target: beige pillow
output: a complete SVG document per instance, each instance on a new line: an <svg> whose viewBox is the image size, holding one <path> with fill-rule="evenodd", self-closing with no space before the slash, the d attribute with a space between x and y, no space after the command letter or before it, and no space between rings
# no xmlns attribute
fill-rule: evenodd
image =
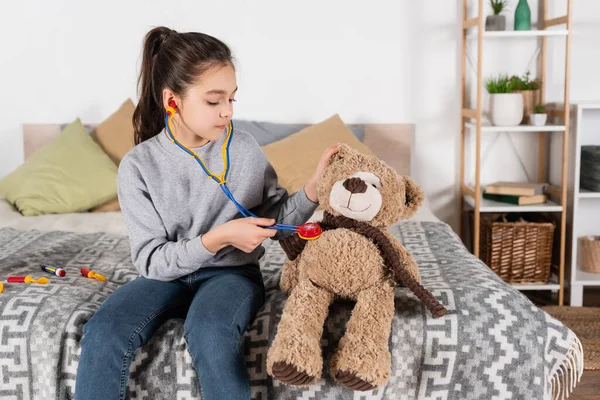
<svg viewBox="0 0 600 400"><path fill-rule="evenodd" d="M364 154L374 155L372 150L356 138L351 130L344 123L337 113L326 120L308 127L281 140L269 144L262 147L265 154L277 173L280 185L287 189L291 194L302 188L312 176L324 151L330 146L340 142L344 143Z"/></svg>
<svg viewBox="0 0 600 400"><path fill-rule="evenodd" d="M132 120L135 107L131 99L127 99L119 108L119 109L110 116L93 130L91 134L92 137L117 166L128 151L134 147L134 132ZM115 198L90 210L94 212L120 211L119 201L115 196Z"/></svg>

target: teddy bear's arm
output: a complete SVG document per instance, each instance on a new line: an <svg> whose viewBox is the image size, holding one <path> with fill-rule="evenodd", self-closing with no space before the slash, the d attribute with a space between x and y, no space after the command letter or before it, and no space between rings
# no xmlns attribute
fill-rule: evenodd
<svg viewBox="0 0 600 400"><path fill-rule="evenodd" d="M389 239L399 256L401 262L403 266L415 280L415 281L420 282L421 279L419 273L417 264L412 255L408 250L404 248L400 242L388 231L384 231L385 235Z"/></svg>
<svg viewBox="0 0 600 400"><path fill-rule="evenodd" d="M299 279L299 266L300 258L296 258L293 260L286 260L282 269L280 281L280 287L283 292L289 295L294 288L297 284Z"/></svg>
<svg viewBox="0 0 600 400"><path fill-rule="evenodd" d="M286 254L289 260L292 261L296 259L300 255L304 249L306 245L306 240L300 238L298 234L294 233L279 241L282 248Z"/></svg>

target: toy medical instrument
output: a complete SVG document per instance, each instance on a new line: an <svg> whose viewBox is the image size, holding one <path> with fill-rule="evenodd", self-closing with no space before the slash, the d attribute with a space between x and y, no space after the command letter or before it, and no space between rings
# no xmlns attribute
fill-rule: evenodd
<svg viewBox="0 0 600 400"><path fill-rule="evenodd" d="M106 279L103 275L99 274L89 268L83 267L80 269L81 274L85 277L93 279L96 279L100 281L106 281Z"/></svg>
<svg viewBox="0 0 600 400"><path fill-rule="evenodd" d="M166 112L165 120L166 134L170 141L175 144L197 161L208 177L218 183L224 193L234 204L241 214L245 217L258 217L238 203L226 184L230 166L229 153L229 148L234 132L233 122L231 120L227 127L227 134L222 147L222 156L224 164L224 169L222 173L218 175L209 170L207 166L197 154L191 149L179 142L172 132L171 125L171 120L176 112L176 104L173 100L169 100ZM294 225L277 223L271 226L265 228L272 229L297 232L302 239L311 240L318 238L322 232L321 228L318 224L309 222L298 226Z"/></svg>
<svg viewBox="0 0 600 400"><path fill-rule="evenodd" d="M43 277L38 279L35 279L31 276L12 276L7 278L7 282L12 283L30 283L45 284L49 283L49 282L48 278Z"/></svg>
<svg viewBox="0 0 600 400"><path fill-rule="evenodd" d="M41 265L41 269L46 272L50 273L59 277L63 277L66 275L66 271L64 269L60 268L52 267L48 265Z"/></svg>

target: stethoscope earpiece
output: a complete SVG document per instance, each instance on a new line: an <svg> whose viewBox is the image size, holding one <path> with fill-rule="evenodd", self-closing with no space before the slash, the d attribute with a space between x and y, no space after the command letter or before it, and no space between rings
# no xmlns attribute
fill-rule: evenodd
<svg viewBox="0 0 600 400"><path fill-rule="evenodd" d="M166 112L167 115L170 116L174 115L176 112L177 107L176 102L172 99L168 101L168 106Z"/></svg>

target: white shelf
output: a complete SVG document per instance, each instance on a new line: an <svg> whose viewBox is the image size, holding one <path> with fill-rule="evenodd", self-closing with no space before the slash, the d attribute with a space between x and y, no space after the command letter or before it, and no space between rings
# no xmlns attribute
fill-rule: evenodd
<svg viewBox="0 0 600 400"><path fill-rule="evenodd" d="M481 129L483 133L484 132L561 132L565 131L565 125L551 125L537 126L529 125L507 126L496 126L482 125ZM472 122L466 122L466 127L469 128L476 129L476 123Z"/></svg>
<svg viewBox="0 0 600 400"><path fill-rule="evenodd" d="M480 205L480 212L562 212L562 206L550 200L542 204L520 206L502 202L499 202L481 198ZM475 202L474 198L468 195L465 195L465 202L473 208L475 207Z"/></svg>
<svg viewBox="0 0 600 400"><path fill-rule="evenodd" d="M590 141L590 134L595 134L595 129L591 128L597 125L600 115L600 103L589 103L570 104L573 125L570 130L569 145L569 202L572 212L569 214L567 224L570 228L570 289L570 306L583 306L584 288L594 286L600 286L600 273L593 273L582 271L579 264L581 259L579 239L582 236L599 234L598 227L600 220L600 213L598 213L598 203L593 199L600 199L600 192L595 192L579 187L581 176L581 149L583 145L597 143L594 139Z"/></svg>
<svg viewBox="0 0 600 400"><path fill-rule="evenodd" d="M600 103L576 103L579 108L584 109L600 109Z"/></svg>
<svg viewBox="0 0 600 400"><path fill-rule="evenodd" d="M583 271L577 268L574 283L579 284L586 286L586 285L593 286L600 286L600 273L592 273Z"/></svg>
<svg viewBox="0 0 600 400"><path fill-rule="evenodd" d="M600 198L600 192L594 192L584 189L580 189L579 194L578 196L581 198Z"/></svg>
<svg viewBox="0 0 600 400"><path fill-rule="evenodd" d="M534 283L528 284L511 284L511 286L520 290L560 290L560 285L556 282L558 282L558 278L556 274L552 273L549 282L546 284L538 284ZM555 267L557 266L552 266Z"/></svg>
<svg viewBox="0 0 600 400"><path fill-rule="evenodd" d="M502 31L483 31L483 38L518 38L535 37L558 36L568 36L568 30L560 30L556 29L554 30L538 30L516 31L512 30Z"/></svg>
<svg viewBox="0 0 600 400"><path fill-rule="evenodd" d="M561 286L557 283L548 282L550 283L544 284L512 284L510 285L522 291L525 290L559 290Z"/></svg>

